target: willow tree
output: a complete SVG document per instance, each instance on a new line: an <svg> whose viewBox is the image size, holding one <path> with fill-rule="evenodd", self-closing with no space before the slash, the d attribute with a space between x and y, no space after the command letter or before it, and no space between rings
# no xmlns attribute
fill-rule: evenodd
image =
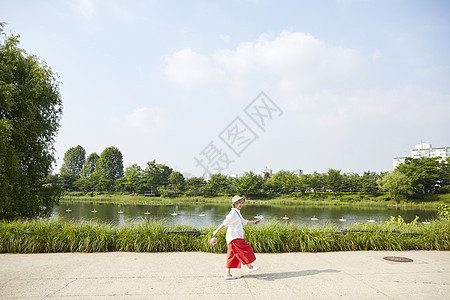
<svg viewBox="0 0 450 300"><path fill-rule="evenodd" d="M19 36L7 35L3 32L4 23L0 23L0 219L6 219L29 218L47 216L51 213L53 206L59 200L59 192L50 184L43 184L43 180L50 174L54 160L54 140L60 125L60 118L62 114L62 103L59 91L59 83L54 72L40 58L29 54L19 47Z"/></svg>
<svg viewBox="0 0 450 300"><path fill-rule="evenodd" d="M388 192L390 198L394 200L398 203L400 202L402 194L406 201L407 193L412 190L411 185L411 180L405 175L401 172L397 170L393 171L395 172L387 173L383 174L381 178L377 180L377 184L378 184L381 190Z"/></svg>

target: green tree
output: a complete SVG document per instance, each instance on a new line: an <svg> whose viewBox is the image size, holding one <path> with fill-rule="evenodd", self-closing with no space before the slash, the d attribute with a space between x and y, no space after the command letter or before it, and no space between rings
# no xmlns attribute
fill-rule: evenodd
<svg viewBox="0 0 450 300"><path fill-rule="evenodd" d="M89 178L88 178L83 177L79 178L73 182L73 187L79 191L86 193L92 191L92 186L90 183Z"/></svg>
<svg viewBox="0 0 450 300"><path fill-rule="evenodd" d="M85 162L81 171L81 176L85 178L90 177L95 171L96 164L99 158L98 154L94 152L95 153L91 153L85 161Z"/></svg>
<svg viewBox="0 0 450 300"><path fill-rule="evenodd" d="M400 202L400 195L404 195L404 199L406 199L407 194L411 189L411 180L405 175L401 172L397 170L393 171L395 172L387 173L383 174L381 178L377 182L381 190L388 192L390 198L394 200L398 203Z"/></svg>
<svg viewBox="0 0 450 300"><path fill-rule="evenodd" d="M297 190L299 186L299 177L292 172L286 171L281 170L275 174L270 178L267 181L267 185L276 193L282 193L287 194Z"/></svg>
<svg viewBox="0 0 450 300"><path fill-rule="evenodd" d="M360 178L360 191L365 194L375 194L378 190L377 180L381 177L375 172L367 171L363 173L363 174Z"/></svg>
<svg viewBox="0 0 450 300"><path fill-rule="evenodd" d="M246 172L243 176L232 181L232 190L237 194L241 195L245 195L245 197L252 195L260 194L260 191L262 187L263 179L259 176L254 173L255 172L249 171L251 172Z"/></svg>
<svg viewBox="0 0 450 300"><path fill-rule="evenodd" d="M178 193L184 190L185 184L185 179L183 175L179 172L177 171L173 171L169 176L169 181L171 186L174 191L174 192Z"/></svg>
<svg viewBox="0 0 450 300"><path fill-rule="evenodd" d="M441 165L440 170L441 168L440 187L439 192L444 193L450 193L450 157L447 157L447 159L441 162Z"/></svg>
<svg viewBox="0 0 450 300"><path fill-rule="evenodd" d="M357 174L353 174L349 175L343 174L342 177L342 189L343 191L356 192L360 192L361 190L361 176L360 176Z"/></svg>
<svg viewBox="0 0 450 300"><path fill-rule="evenodd" d="M325 178L324 174L319 173L315 171L310 179L310 187L314 192L315 196L317 192L318 191L323 191L323 190L325 186Z"/></svg>
<svg viewBox="0 0 450 300"><path fill-rule="evenodd" d="M326 180L326 187L334 192L334 196L336 196L336 192L340 192L342 188L343 181L343 177L341 173L340 174L341 170L329 169L327 173Z"/></svg>
<svg viewBox="0 0 450 300"><path fill-rule="evenodd" d="M185 194L188 196L197 196L202 195L203 191L203 187L206 183L203 177L192 177L194 178L190 178L186 179L186 190Z"/></svg>
<svg viewBox="0 0 450 300"><path fill-rule="evenodd" d="M122 154L118 148L110 146L112 147L105 148L102 152L99 158L96 163L95 172L100 178L110 180L113 184L116 179L124 176L123 158ZM101 186L108 186L104 183L102 183Z"/></svg>
<svg viewBox="0 0 450 300"><path fill-rule="evenodd" d="M125 172L124 183L125 187L129 192L134 193L140 190L141 179L142 177L143 172L140 166L136 164L132 164L132 165L126 168Z"/></svg>
<svg viewBox="0 0 450 300"><path fill-rule="evenodd" d="M62 166L60 170L60 175L72 175L76 177L80 177L81 172L86 160L86 151L82 146L78 145L78 146L70 148L65 153Z"/></svg>
<svg viewBox="0 0 450 300"><path fill-rule="evenodd" d="M219 194L229 193L230 189L231 183L226 175L218 174L213 174L206 184L203 189L203 194L207 196L215 196Z"/></svg>
<svg viewBox="0 0 450 300"><path fill-rule="evenodd" d="M303 196L305 192L307 192L311 187L311 181L312 175L310 174L301 174L299 177L299 183L298 188L302 193Z"/></svg>
<svg viewBox="0 0 450 300"><path fill-rule="evenodd" d="M416 193L420 193L424 194L431 193L435 193L440 186L440 181L442 173L441 169L441 165L439 161L440 158L435 157L431 158L427 158L423 157L418 159L408 158L405 159L405 163L400 165L395 169L406 175L411 181L412 186Z"/></svg>
<svg viewBox="0 0 450 300"><path fill-rule="evenodd" d="M155 159L152 161L148 162L146 168L143 172L142 178L141 182L143 187L147 190L156 190L160 187L164 187L168 186L170 182L169 177L173 170L169 167L163 164L157 164Z"/></svg>
<svg viewBox="0 0 450 300"><path fill-rule="evenodd" d="M0 215L2 219L29 218L50 215L53 207L59 200L59 190L52 184L42 184L50 173L54 162L54 139L59 128L62 111L62 103L59 91L59 83L54 72L41 60L35 56L27 54L25 50L19 48L19 36L7 36L3 31L4 23L0 23Z"/></svg>

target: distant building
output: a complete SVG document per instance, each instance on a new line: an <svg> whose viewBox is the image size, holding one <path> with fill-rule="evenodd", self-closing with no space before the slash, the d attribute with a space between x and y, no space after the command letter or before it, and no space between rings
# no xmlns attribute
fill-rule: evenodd
<svg viewBox="0 0 450 300"><path fill-rule="evenodd" d="M269 177L272 177L273 174L271 169L267 169L267 167L265 170L257 173L257 175L263 178L264 178L266 173L267 173Z"/></svg>
<svg viewBox="0 0 450 300"><path fill-rule="evenodd" d="M303 170L299 169L297 169L292 172L298 176L302 175L303 174Z"/></svg>
<svg viewBox="0 0 450 300"><path fill-rule="evenodd" d="M421 143L415 145L414 149L411 150L411 158L416 159L424 157L430 158L431 157L441 157L442 160L444 160L449 157L450 157L450 147L448 147L432 148L432 145L428 143L421 142ZM394 169L405 162L405 157L397 157L393 158L393 169Z"/></svg>
<svg viewBox="0 0 450 300"><path fill-rule="evenodd" d="M202 177L206 180L204 181L209 181L210 177L211 179L212 173L204 173L200 176Z"/></svg>
<svg viewBox="0 0 450 300"><path fill-rule="evenodd" d="M353 170L349 169L344 173L348 176L352 176L356 174Z"/></svg>

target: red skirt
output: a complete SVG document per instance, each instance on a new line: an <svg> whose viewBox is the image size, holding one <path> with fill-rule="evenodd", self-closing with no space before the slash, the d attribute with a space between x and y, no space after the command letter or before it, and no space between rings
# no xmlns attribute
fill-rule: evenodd
<svg viewBox="0 0 450 300"><path fill-rule="evenodd" d="M241 264L247 265L255 261L256 259L255 255L250 245L243 239L233 239L227 246L227 255L226 268L240 268Z"/></svg>

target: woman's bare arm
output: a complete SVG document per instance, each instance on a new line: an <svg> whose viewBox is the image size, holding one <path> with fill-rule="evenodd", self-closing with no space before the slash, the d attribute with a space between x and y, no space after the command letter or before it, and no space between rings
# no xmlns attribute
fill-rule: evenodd
<svg viewBox="0 0 450 300"><path fill-rule="evenodd" d="M224 228L225 227L223 224L219 226L213 233L213 237L215 237L220 231L220 230Z"/></svg>

